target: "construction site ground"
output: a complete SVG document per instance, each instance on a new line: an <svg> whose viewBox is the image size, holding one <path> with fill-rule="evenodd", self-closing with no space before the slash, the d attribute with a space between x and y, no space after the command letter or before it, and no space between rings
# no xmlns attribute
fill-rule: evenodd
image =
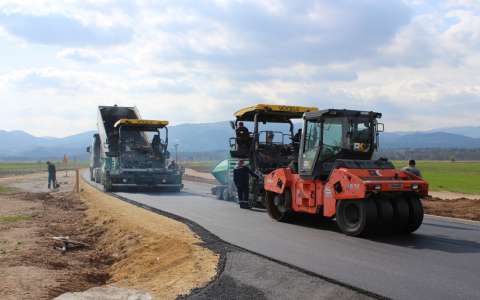
<svg viewBox="0 0 480 300"><path fill-rule="evenodd" d="M41 173L0 179L0 186L6 187L0 195L0 271L4 276L0 286L0 299L58 299L62 300L101 299L279 299L305 298L312 299L368 299L374 295L306 273L248 252L225 243L201 228L137 207L105 194L81 181L81 194L72 194L74 178L72 172L68 178L62 173L57 174L61 185L58 191L49 191L46 187L46 174ZM62 236L86 243L89 247L63 252L55 248L54 236Z"/></svg>
<svg viewBox="0 0 480 300"><path fill-rule="evenodd" d="M0 284L0 299L51 299L64 293L84 291L97 286L115 286L102 291L97 289L82 295L76 294L63 295L61 299L85 299L89 294L102 295L99 299L109 299L114 296L123 299L133 295L139 299L174 299L179 295L187 295L193 289L205 286L216 276L219 259L219 255L204 247L201 240L186 225L119 201L83 184L80 195L73 193L73 173L68 177L59 176L61 186L58 191L50 192L46 189L46 174L33 174L14 178L1 178L0 185L14 188L0 196L0 270L5 276ZM64 236L87 243L90 247L64 252L54 249L54 236Z"/></svg>

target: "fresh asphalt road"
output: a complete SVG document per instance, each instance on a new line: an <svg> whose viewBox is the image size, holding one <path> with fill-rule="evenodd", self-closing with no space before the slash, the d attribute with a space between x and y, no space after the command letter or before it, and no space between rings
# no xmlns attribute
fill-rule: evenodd
<svg viewBox="0 0 480 300"><path fill-rule="evenodd" d="M117 195L188 219L195 222L227 242L249 250L321 275L377 294L396 299L480 299L480 225L459 222L430 217L426 217L422 226L417 232L409 236L377 239L365 239L349 237L339 232L332 221L303 224L293 224L281 223L271 220L266 213L254 210L242 210L234 203L217 200L210 196L210 185L196 182L186 182L186 188L180 194L150 193L133 193L119 192Z"/></svg>

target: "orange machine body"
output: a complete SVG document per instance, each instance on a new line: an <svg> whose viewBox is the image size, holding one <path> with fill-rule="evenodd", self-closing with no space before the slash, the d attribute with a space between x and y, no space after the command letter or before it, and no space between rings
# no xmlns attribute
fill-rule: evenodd
<svg viewBox="0 0 480 300"><path fill-rule="evenodd" d="M428 183L420 178L410 173L394 169L357 169L339 168L332 170L328 179L324 181L317 179L306 179L295 173L289 168L282 168L273 171L264 177L264 186L265 190L279 194L283 194L286 190L291 192L291 205L290 209L295 212L302 212L312 214L320 214L326 217L334 217L336 213L336 209L337 201L345 200L366 199L370 194L381 193L417 193L422 197L428 196Z"/></svg>

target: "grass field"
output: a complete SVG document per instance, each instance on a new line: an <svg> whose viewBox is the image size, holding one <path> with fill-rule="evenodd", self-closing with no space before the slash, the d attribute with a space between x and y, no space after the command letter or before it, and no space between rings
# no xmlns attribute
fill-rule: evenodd
<svg viewBox="0 0 480 300"><path fill-rule="evenodd" d="M47 167L46 162L42 161L43 162L0 162L0 177L19 175L47 171ZM62 162L53 161L56 167L57 171L61 171L66 169L70 170L75 168L76 164L74 162L70 162L66 165ZM78 162L78 167L85 167L89 164L86 162Z"/></svg>
<svg viewBox="0 0 480 300"><path fill-rule="evenodd" d="M470 194L480 194L480 162L461 162L439 161L417 161L417 166L422 173L422 176L430 183L430 190L435 191L446 191ZM407 161L395 161L394 163L396 167L401 168L407 165Z"/></svg>

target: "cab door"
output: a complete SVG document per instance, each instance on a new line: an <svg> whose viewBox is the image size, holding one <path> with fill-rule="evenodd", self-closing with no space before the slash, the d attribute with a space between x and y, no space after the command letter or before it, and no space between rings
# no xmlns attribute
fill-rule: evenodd
<svg viewBox="0 0 480 300"><path fill-rule="evenodd" d="M302 178L307 179L314 179L312 178L314 167L315 169L316 160L321 143L322 131L322 127L321 123L308 121L305 121L300 149L299 158L299 173Z"/></svg>

